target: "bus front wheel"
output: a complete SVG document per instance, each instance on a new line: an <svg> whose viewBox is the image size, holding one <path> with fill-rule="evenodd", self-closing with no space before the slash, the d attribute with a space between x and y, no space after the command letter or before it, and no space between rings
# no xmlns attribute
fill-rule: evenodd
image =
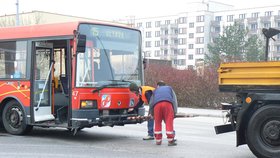
<svg viewBox="0 0 280 158"><path fill-rule="evenodd" d="M28 132L32 129L32 126L27 125L26 116L22 107L17 101L13 100L9 102L8 102L4 108L3 111L2 118L3 124L5 129L8 133L16 135L20 135L24 134Z"/></svg>
<svg viewBox="0 0 280 158"><path fill-rule="evenodd" d="M248 124L247 131L246 135L247 143L252 152L258 157L267 158L276 157L280 157L280 105L267 105L263 107L262 107L255 112L251 118Z"/></svg>

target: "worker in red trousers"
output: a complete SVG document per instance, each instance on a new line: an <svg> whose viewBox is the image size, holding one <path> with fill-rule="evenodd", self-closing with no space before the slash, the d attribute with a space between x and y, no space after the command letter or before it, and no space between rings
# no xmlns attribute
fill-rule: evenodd
<svg viewBox="0 0 280 158"><path fill-rule="evenodd" d="M175 114L177 113L177 100L176 95L172 88L173 87L168 86L162 81L161 81L157 83L157 87L154 91L152 97L151 97L149 106L150 106L149 114L154 117L155 127L154 132L156 140L156 145L161 145L162 141L162 121L164 121L166 126L166 133L168 141L168 146L173 146L177 145L176 141L174 138L175 136L173 123Z"/></svg>

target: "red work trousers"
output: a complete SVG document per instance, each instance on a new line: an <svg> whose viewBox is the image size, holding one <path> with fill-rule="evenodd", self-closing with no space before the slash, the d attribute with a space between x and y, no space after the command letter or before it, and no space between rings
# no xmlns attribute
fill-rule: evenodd
<svg viewBox="0 0 280 158"><path fill-rule="evenodd" d="M164 121L166 126L166 132L167 138L169 142L173 140L174 138L174 130L173 126L174 116L174 112L173 107L171 103L166 101L164 101L156 104L154 108L154 117L155 127L154 132L156 140L157 143L161 143L162 139L162 121Z"/></svg>

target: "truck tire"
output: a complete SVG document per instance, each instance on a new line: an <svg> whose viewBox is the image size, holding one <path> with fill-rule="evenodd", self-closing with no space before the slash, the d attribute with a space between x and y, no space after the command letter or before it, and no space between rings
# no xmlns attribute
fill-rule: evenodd
<svg viewBox="0 0 280 158"><path fill-rule="evenodd" d="M246 137L247 143L250 149L257 157L262 158L271 158L280 157L280 105L267 105L263 107L262 107L255 112L252 116L248 124L247 130L246 133Z"/></svg>
<svg viewBox="0 0 280 158"><path fill-rule="evenodd" d="M28 125L27 126L26 116L22 107L19 102L15 101L17 100L11 100L13 101L9 101L4 108L3 112L2 117L3 124L6 131L11 134L17 135L21 135L26 133L32 130L32 126Z"/></svg>

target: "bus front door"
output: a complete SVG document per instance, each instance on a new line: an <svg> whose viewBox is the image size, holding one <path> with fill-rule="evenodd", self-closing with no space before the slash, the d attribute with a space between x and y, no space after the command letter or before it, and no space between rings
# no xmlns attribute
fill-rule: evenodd
<svg viewBox="0 0 280 158"><path fill-rule="evenodd" d="M35 58L34 61L34 66L32 70L34 71L33 82L33 87L34 93L33 93L34 121L37 122L46 121L50 120L54 120L54 117L52 113L52 94L53 96L52 89L52 74L54 66L53 57L53 48L52 43L40 42L35 42L35 48L33 56Z"/></svg>

